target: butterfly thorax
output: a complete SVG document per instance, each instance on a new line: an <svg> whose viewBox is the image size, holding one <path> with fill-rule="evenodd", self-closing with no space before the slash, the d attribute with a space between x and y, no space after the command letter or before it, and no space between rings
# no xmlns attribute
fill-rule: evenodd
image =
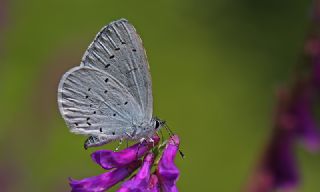
<svg viewBox="0 0 320 192"><path fill-rule="evenodd" d="M133 124L133 130L135 130L131 136L127 136L129 137L126 139L138 140L136 139L146 138L150 138L159 130L165 125L165 121L158 119L160 118L154 117L153 117L150 122L137 124Z"/></svg>

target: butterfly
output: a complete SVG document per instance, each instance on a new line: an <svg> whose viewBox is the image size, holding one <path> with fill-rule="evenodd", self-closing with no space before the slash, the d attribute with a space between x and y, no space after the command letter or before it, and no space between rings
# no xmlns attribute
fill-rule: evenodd
<svg viewBox="0 0 320 192"><path fill-rule="evenodd" d="M60 112L68 127L72 133L85 135L89 136L84 145L85 148L96 146L100 146L115 140L138 140L150 138L162 127L165 125L165 122L153 116L153 106L152 85L150 72L145 50L141 39L133 26L126 19L120 19L109 24L101 29L87 49L84 54L80 65L73 68L66 72L61 78L58 89L58 104Z"/></svg>

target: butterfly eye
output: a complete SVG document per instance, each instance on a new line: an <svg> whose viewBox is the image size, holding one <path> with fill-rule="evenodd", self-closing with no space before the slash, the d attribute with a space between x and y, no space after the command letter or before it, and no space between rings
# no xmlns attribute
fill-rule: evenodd
<svg viewBox="0 0 320 192"><path fill-rule="evenodd" d="M156 121L155 129L158 129L160 125L159 121Z"/></svg>

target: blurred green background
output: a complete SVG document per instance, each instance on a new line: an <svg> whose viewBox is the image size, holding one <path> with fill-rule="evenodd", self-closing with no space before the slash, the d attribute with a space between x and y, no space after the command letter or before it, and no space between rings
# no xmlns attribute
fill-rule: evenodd
<svg viewBox="0 0 320 192"><path fill-rule="evenodd" d="M0 0L0 150L0 174L3 190L17 192L45 192L69 191L68 176L78 179L99 174L105 172L92 162L89 156L94 149L86 151L82 148L84 137L70 133L58 111L57 102L57 86L62 74L70 68L79 65L83 53L101 27L116 19L126 18L135 26L142 38L148 55L153 81L154 105L155 114L168 122L170 127L181 137L181 146L187 157L184 161L179 156L176 161L182 173L178 184L181 191L212 191L229 192L240 191L246 184L249 176L255 166L271 130L276 87L286 82L292 74L292 70L299 60L309 23L311 1L272 0L268 1L240 0L164 0L160 1L98 0L58 0L52 1L30 0ZM307 153L299 146L297 152L301 172L302 182L299 191L311 192L320 190L320 155ZM113 148L113 144L102 148Z"/></svg>

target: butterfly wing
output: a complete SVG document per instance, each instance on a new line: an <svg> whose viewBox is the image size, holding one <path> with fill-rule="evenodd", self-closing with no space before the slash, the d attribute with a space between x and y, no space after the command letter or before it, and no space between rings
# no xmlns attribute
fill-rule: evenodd
<svg viewBox="0 0 320 192"><path fill-rule="evenodd" d="M72 69L64 75L60 83L58 94L58 100L60 111L71 131L75 133L91 135L99 135L103 134L107 136L116 138L121 137L132 132L131 128L132 124L131 117L140 112L134 107L139 105L125 87L109 74L103 72L96 69L80 66Z"/></svg>
<svg viewBox="0 0 320 192"><path fill-rule="evenodd" d="M151 76L149 70L149 66L144 48L142 44L142 41L135 29L126 19L120 19L122 20L115 21L103 28L98 34L85 53L83 57L81 65L101 70L109 74L115 78L126 87L130 93L138 103L142 116L137 118L137 122L148 122L152 119L153 105L152 89Z"/></svg>
<svg viewBox="0 0 320 192"><path fill-rule="evenodd" d="M82 60L81 65L70 70L63 76L60 82L58 92L58 101L60 111L71 131L75 133L91 135L105 135L112 139L127 137L135 132L131 125L150 121L152 117L152 101L151 78L148 64L143 46L140 38L132 25L125 20L118 20L104 27L98 34L85 53Z"/></svg>

